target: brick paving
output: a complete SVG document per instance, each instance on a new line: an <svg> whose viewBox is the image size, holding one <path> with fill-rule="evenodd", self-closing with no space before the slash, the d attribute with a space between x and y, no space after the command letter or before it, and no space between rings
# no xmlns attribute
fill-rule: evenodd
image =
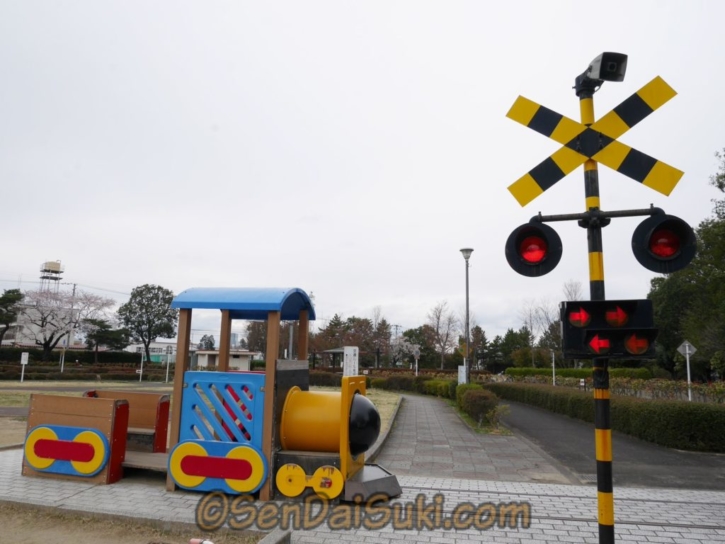
<svg viewBox="0 0 725 544"><path fill-rule="evenodd" d="M408 396L400 412L399 419L378 459L384 467L387 461L401 463L396 472L405 493L390 504L405 504L424 492L430 502L436 493L442 493L444 519L449 519L455 504L508 503L512 501L530 503L531 521L529 528L493 527L486 530L395 530L391 527L374 530L332 530L324 524L311 530L292 532L292 542L318 542L327 543L356 542L387 544L406 542L454 543L468 541L525 544L564 542L598 542L596 516L596 486L538 483L534 480L544 474L556 474L556 468L523 442L518 445L516 438L470 434L458 427L461 423L449 407L437 400ZM137 472L115 484L108 486L20 476L22 449L0 451L0 500L170 522L194 523L196 506L203 495L187 492L166 493L163 477ZM725 541L725 491L703 491L615 487L615 528L618 541L704 544ZM448 460L437 452L436 445L425 436L449 441ZM402 457L424 454L427 460L405 466ZM461 465L472 465L456 468L459 449L465 452ZM494 471L477 470L479 463L493 465ZM528 459L537 466L527 469L518 459Z"/></svg>
<svg viewBox="0 0 725 544"><path fill-rule="evenodd" d="M516 436L490 435L476 433L465 424L447 403L440 399L406 394L391 432L376 462L397 475L409 475L434 474L448 478L495 480L514 482L580 483L568 475L567 471L532 444Z"/></svg>

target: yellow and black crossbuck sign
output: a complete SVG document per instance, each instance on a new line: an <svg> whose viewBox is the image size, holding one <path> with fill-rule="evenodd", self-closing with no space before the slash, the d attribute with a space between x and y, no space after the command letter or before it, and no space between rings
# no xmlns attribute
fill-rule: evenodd
<svg viewBox="0 0 725 544"><path fill-rule="evenodd" d="M683 175L681 171L616 140L619 137L675 96L676 92L659 76L650 82L611 111L589 126L573 120L523 97L519 96L507 114L508 117L562 144L561 148L507 188L523 207L589 159L603 164L665 195L669 195Z"/></svg>

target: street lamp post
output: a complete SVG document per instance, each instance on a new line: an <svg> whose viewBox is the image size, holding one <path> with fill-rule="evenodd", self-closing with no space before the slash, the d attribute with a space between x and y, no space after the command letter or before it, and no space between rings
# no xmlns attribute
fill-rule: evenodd
<svg viewBox="0 0 725 544"><path fill-rule="evenodd" d="M551 361L552 369L552 385L556 387L556 381L555 360L555 354L554 350L551 350L551 357L552 357Z"/></svg>
<svg viewBox="0 0 725 544"><path fill-rule="evenodd" d="M466 352L464 360L464 364L466 376L466 383L471 383L471 372L469 358L469 271L468 273L469 265L469 260L473 250L472 248L464 248L460 250L465 260L466 278L466 304L465 327L465 338Z"/></svg>

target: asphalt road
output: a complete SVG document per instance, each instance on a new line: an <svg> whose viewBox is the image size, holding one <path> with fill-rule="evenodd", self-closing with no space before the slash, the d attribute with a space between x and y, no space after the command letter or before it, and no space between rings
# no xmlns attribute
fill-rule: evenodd
<svg viewBox="0 0 725 544"><path fill-rule="evenodd" d="M702 490L725 490L725 454L713 454L675 450L645 442L613 431L613 479L615 486L642 486ZM511 408L511 413L503 418L503 422L514 431L529 439L586 483L596 483L596 463L593 424L586 423L523 404L507 401ZM722 428L712 432L725 432Z"/></svg>

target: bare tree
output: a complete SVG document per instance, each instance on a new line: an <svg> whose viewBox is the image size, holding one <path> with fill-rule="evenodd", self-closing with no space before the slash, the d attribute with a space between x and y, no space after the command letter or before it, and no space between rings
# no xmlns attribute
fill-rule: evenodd
<svg viewBox="0 0 725 544"><path fill-rule="evenodd" d="M114 300L82 291L70 293L39 290L26 292L23 307L23 316L22 320L24 327L23 334L31 338L37 345L43 349L43 361L49 360L51 352L64 337L70 337L71 331L80 328L81 323L88 319L95 319L103 317L104 312L113 306Z"/></svg>
<svg viewBox="0 0 725 544"><path fill-rule="evenodd" d="M582 285L580 281L574 280L569 280L564 283L563 288L563 293L565 301L577 301L583 299L583 294Z"/></svg>
<svg viewBox="0 0 725 544"><path fill-rule="evenodd" d="M540 325L541 321L540 312L540 306L532 300L526 300L520 312L520 318L530 334L529 339L530 344L528 347L530 351L532 367L535 367L534 351L535 341L541 329Z"/></svg>
<svg viewBox="0 0 725 544"><path fill-rule="evenodd" d="M436 346L440 355L440 368L444 369L445 355L455 346L456 338L455 338L458 325L458 321L455 315L449 310L447 301L437 303L428 314L428 325L433 329Z"/></svg>

